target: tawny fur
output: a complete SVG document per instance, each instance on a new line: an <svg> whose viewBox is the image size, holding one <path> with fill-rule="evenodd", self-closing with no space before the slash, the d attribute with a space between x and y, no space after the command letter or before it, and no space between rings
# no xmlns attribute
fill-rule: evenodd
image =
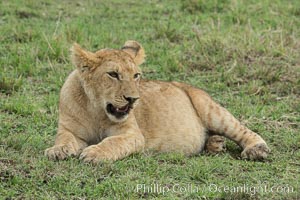
<svg viewBox="0 0 300 200"><path fill-rule="evenodd" d="M258 135L244 126L225 109L211 99L208 94L201 90L183 83L140 80L139 76L141 72L139 65L144 61L145 55L143 47L135 41L127 41L121 50L103 49L93 53L83 49L77 44L72 47L71 52L72 63L78 68L70 74L61 90L59 110L59 121L58 130L54 146L45 150L45 155L51 159L60 160L72 156L78 156L86 162L97 163L106 160L117 160L136 152L140 152L147 149L163 152L179 152L189 155L196 154L202 151L207 141L206 149L210 152L218 152L223 151L223 138L216 136L210 137L212 133L229 138L237 143L243 148L242 157L253 160L266 158L269 151L265 141ZM128 104L126 97L136 98L129 113L120 119L107 111L106 106L110 103L116 108L122 108ZM112 72L118 73L117 78L109 74Z"/></svg>

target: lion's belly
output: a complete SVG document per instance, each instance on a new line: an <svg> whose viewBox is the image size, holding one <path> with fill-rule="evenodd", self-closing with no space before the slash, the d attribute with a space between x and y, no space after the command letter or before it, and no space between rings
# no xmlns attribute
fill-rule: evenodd
<svg viewBox="0 0 300 200"><path fill-rule="evenodd" d="M168 83L154 82L148 82L148 85L144 85L142 88L140 105L137 107L136 116L139 126L145 138L146 144L146 149L151 149L165 152L168 151L181 152L187 154L191 154L200 152L203 149L206 135L205 131L200 122L196 112L193 107L188 96L183 91Z"/></svg>

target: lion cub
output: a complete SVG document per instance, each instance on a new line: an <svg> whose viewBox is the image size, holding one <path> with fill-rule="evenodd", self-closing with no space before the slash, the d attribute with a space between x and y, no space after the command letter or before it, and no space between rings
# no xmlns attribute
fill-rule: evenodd
<svg viewBox="0 0 300 200"><path fill-rule="evenodd" d="M256 133L244 126L225 109L211 99L209 95L201 90L183 83L142 80L139 65L144 62L145 55L143 47L137 41L127 41L121 49L103 49L96 52L90 52L81 48L78 44L74 44L71 50L71 58L73 63L77 68L70 74L61 90L59 109L59 121L57 134L54 146L45 150L45 155L49 158L55 160L61 160L71 156L78 156L85 162L97 163L106 160L118 160L136 152L150 149L162 152L180 152L188 155L200 153L205 147L212 152L222 151L223 138L219 136L224 136L234 141L243 148L242 158L253 160L266 158L269 150L265 141Z"/></svg>

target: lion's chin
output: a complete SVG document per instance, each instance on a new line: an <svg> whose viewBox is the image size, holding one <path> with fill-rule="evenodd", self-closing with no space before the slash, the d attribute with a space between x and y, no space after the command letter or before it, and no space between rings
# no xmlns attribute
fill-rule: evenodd
<svg viewBox="0 0 300 200"><path fill-rule="evenodd" d="M129 115L126 115L121 118L117 118L117 117L106 112L107 115L109 119L113 122L117 123L121 123L127 120L128 116Z"/></svg>

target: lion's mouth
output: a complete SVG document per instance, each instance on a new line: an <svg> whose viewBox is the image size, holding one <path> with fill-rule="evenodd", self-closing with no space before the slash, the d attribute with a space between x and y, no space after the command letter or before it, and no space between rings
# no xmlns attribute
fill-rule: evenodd
<svg viewBox="0 0 300 200"><path fill-rule="evenodd" d="M128 104L120 108L116 107L109 103L106 108L107 112L112 115L119 119L124 117L124 116L128 115L130 111L132 108L130 104Z"/></svg>

